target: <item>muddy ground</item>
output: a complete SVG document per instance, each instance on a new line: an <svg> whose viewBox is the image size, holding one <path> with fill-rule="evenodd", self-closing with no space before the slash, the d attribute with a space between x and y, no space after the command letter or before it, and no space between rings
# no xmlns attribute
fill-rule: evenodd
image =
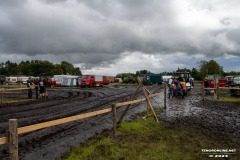
<svg viewBox="0 0 240 160"><path fill-rule="evenodd" d="M18 126L20 127L52 120L71 116L77 114L86 113L110 107L113 103L125 101L129 100L136 87L123 86L119 87L106 87L99 89L84 90L72 89L48 89L49 99L39 99L28 102L24 102L7 105L8 104L0 104L0 137L3 137L8 126L8 119L13 118L18 119ZM209 101L210 97L203 101L200 90L195 89L191 91L191 95L184 98L175 98L171 100L167 99L167 108L158 116L162 123L170 124L178 124L196 128L202 131L208 131L218 139L230 140L240 144L240 103L222 103ZM19 135L19 153L20 159L34 160L43 160L54 159L73 147L76 146L104 130L112 128L112 114L109 113L69 123L47 128L21 135ZM125 120L130 120L137 114L146 111L146 102L138 104L134 105L125 118ZM7 145L1 145L0 159L7 159L8 155L8 150ZM153 91L164 91L158 86L150 86L148 90ZM162 107L163 105L163 95L155 97ZM118 118L124 108L124 107L118 108ZM159 108L153 100L152 102L154 108ZM139 93L138 98L143 98L142 93ZM69 97L69 92L73 94L72 97Z"/></svg>

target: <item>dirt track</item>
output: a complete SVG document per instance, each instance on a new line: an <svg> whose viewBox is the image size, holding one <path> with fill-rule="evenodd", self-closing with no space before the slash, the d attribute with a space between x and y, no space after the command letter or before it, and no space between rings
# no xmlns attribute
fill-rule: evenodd
<svg viewBox="0 0 240 160"><path fill-rule="evenodd" d="M129 99L137 87L110 87L94 90L70 90L66 89L58 90L49 90L49 99L45 100L35 100L32 102L12 104L9 106L2 105L0 109L0 137L4 136L5 131L8 126L8 119L13 118L17 118L19 127L38 123L79 114L111 107L113 103L130 100ZM197 91L192 91L191 96L186 97L183 99L176 98L167 101L167 108L162 114L158 115L160 120L165 123L172 124L180 124L197 128L201 130L207 130L220 139L230 135L236 143L240 143L240 105L236 103L226 103L212 102L207 100L203 101L200 92L196 90ZM100 133L104 130L112 128L112 114L109 113L61 125L40 130L35 132L25 134L19 136L19 149L20 159L33 159L40 160L53 159L68 150L98 133ZM131 115L143 112L146 108L146 103L142 103L136 105L127 115L126 120L131 119ZM1 148L0 159L7 159L8 155L7 145L2 145ZM156 97L163 107L163 96ZM73 97L69 100L68 95L69 91L73 93ZM149 90L156 90L156 87L151 86ZM157 108L157 105L153 102L154 107ZM118 118L120 113L121 108L118 112ZM139 97L143 97L140 93Z"/></svg>
<svg viewBox="0 0 240 160"><path fill-rule="evenodd" d="M41 99L30 102L25 102L8 105L2 104L0 111L0 137L4 136L6 128L8 128L8 119L14 118L18 119L18 126L20 127L66 117L83 113L86 113L110 107L114 103L128 100L137 87L109 87L93 90L71 90L67 89L55 90L48 90L49 95L49 99ZM25 134L19 136L19 151L20 159L52 159L60 155L65 151L93 136L97 133L101 133L103 130L112 128L112 113L97 116L57 126L46 128L38 131ZM1 154L0 159L6 159L8 156L8 152L7 145L1 145ZM144 106L132 109L126 118L130 116L143 111L146 107ZM72 92L73 94L71 98L68 97L69 93L67 92ZM117 114L120 115L120 109ZM140 97L142 97L140 92Z"/></svg>

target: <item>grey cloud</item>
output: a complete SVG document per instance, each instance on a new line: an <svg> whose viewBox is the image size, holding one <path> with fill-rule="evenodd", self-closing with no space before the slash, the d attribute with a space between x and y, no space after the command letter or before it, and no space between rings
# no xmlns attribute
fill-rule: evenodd
<svg viewBox="0 0 240 160"><path fill-rule="evenodd" d="M17 7L21 6L27 2L29 1L27 0L1 0L0 3L0 8L9 7Z"/></svg>
<svg viewBox="0 0 240 160"><path fill-rule="evenodd" d="M2 6L0 21L0 52L7 53L26 54L30 56L43 55L51 54L57 57L63 57L74 63L87 63L95 65L106 62L114 63L114 61L120 57L120 53L127 51L133 52L138 51L143 53L166 54L178 52L183 52L189 55L202 53L208 56L212 55L218 56L224 53L234 54L239 56L239 46L240 42L237 36L239 29L233 30L219 30L218 33L211 31L207 31L200 34L196 33L190 28L182 28L174 24L174 18L177 13L171 6L171 1L165 0L160 1L156 0L150 1L144 0L94 1L87 1L59 0L49 1L45 0L25 1L20 4L20 0L13 1L1 2ZM216 37L223 32L226 32L226 39L232 42L236 49L223 46ZM226 24L230 23L228 19L222 19L222 23ZM3 6L15 6L13 10ZM68 1L69 5L65 6ZM31 2L39 2L37 3L29 3Z"/></svg>

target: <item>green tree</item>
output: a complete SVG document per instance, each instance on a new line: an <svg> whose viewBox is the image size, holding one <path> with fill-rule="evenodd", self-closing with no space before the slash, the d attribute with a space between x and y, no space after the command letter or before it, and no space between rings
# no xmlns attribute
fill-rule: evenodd
<svg viewBox="0 0 240 160"><path fill-rule="evenodd" d="M122 79L126 77L136 77L136 75L132 73L120 73L115 76L117 78L122 78Z"/></svg>
<svg viewBox="0 0 240 160"><path fill-rule="evenodd" d="M192 77L196 80L201 80L199 72L196 68L192 68L191 72L190 72Z"/></svg>
<svg viewBox="0 0 240 160"><path fill-rule="evenodd" d="M54 67L53 71L54 75L62 75L63 73L63 72L62 68L60 64L55 64Z"/></svg>
<svg viewBox="0 0 240 160"><path fill-rule="evenodd" d="M10 62L9 59L5 64L5 68L7 69L8 73L8 75L18 75L19 74L18 70L18 66L17 63Z"/></svg>
<svg viewBox="0 0 240 160"><path fill-rule="evenodd" d="M30 62L28 61L25 62L23 61L22 60L18 66L19 70L19 74L22 75L30 75L31 70L30 66Z"/></svg>
<svg viewBox="0 0 240 160"><path fill-rule="evenodd" d="M210 60L209 62L205 61L201 61L200 64L200 69L199 76L202 80L203 79L207 76L206 75L220 74L219 75L223 76L224 73L223 68L224 67L222 67L214 60Z"/></svg>
<svg viewBox="0 0 240 160"><path fill-rule="evenodd" d="M141 71L136 71L136 76L138 76L142 74L150 74L151 72L147 70L139 70Z"/></svg>
<svg viewBox="0 0 240 160"><path fill-rule="evenodd" d="M82 75L81 71L79 67L75 67L77 68L74 68L74 72L73 75L81 76Z"/></svg>
<svg viewBox="0 0 240 160"><path fill-rule="evenodd" d="M75 69L74 68L74 67L71 63L64 61L61 62L61 67L63 71L63 74L71 74L69 75L74 74Z"/></svg>

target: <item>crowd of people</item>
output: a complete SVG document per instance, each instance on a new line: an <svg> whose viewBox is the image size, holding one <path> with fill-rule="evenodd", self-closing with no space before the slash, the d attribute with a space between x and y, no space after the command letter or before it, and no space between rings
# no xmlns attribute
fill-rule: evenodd
<svg viewBox="0 0 240 160"><path fill-rule="evenodd" d="M169 79L168 86L168 97L169 99L173 99L174 96L181 96L183 99L186 94L187 96L187 89L185 79L181 77L177 78L179 79Z"/></svg>
<svg viewBox="0 0 240 160"><path fill-rule="evenodd" d="M39 94L41 98L48 98L47 89L46 90L47 86L47 77L45 77L41 76L40 78L32 79L32 77L28 77L30 78L27 80L28 96L29 99L32 99L33 92L33 88L34 90L35 88L36 96L37 99Z"/></svg>

